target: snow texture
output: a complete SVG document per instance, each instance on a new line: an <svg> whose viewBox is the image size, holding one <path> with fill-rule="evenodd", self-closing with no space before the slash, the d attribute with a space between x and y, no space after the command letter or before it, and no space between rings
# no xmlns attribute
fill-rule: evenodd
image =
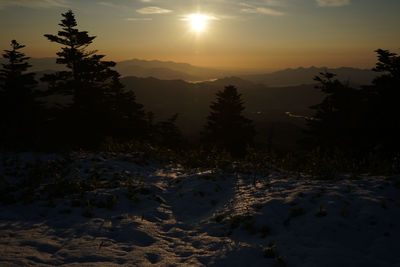
<svg viewBox="0 0 400 267"><path fill-rule="evenodd" d="M342 176L339 180L325 181L313 180L300 175L292 176L272 170L264 170L255 174L247 174L210 169L187 170L179 166L155 164L146 164L134 154L93 154L79 153L65 157L60 155L35 155L31 153L16 154L3 154L0 158L0 183L3 199L16 199L7 204L0 204L0 266L24 266L29 265L52 266L56 265L81 266L183 266L377 266L400 266L399 241L400 198L399 177ZM89 180L96 187L80 192L57 195L61 188L48 186L61 179L77 179ZM42 178L41 186L31 196L21 188L21 182L30 177ZM39 166L47 166L41 173Z"/></svg>

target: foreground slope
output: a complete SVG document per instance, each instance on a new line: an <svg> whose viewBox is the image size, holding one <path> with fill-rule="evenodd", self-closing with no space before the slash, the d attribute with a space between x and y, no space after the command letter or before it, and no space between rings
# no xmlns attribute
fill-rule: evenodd
<svg viewBox="0 0 400 267"><path fill-rule="evenodd" d="M400 261L399 248L400 229L397 223L400 217L399 177L342 177L335 181L316 181L300 175L293 176L269 169L249 172L234 166L227 171L212 169L187 170L179 166L150 163L142 154L109 154L37 155L27 154L1 155L0 254L0 266L38 265L103 266L121 265L144 266L154 265L169 266L192 265L201 266L394 266Z"/></svg>

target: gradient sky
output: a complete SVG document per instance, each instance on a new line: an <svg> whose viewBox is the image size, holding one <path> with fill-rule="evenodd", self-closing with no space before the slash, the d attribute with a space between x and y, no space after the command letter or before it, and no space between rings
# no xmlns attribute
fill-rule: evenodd
<svg viewBox="0 0 400 267"><path fill-rule="evenodd" d="M370 68L376 63L376 57L374 52L377 48L388 49L400 54L400 0L205 0L38 0L0 0L0 50L7 49L11 39L16 39L28 47L24 50L30 57L54 57L59 46L46 40L42 34L57 32L61 14L70 9L76 14L79 30L89 30L89 34L98 36L92 47L107 55L106 59L119 61L134 58L167 60L190 63L195 65L230 68L275 69L303 66L326 66L330 67L347 66ZM193 32L184 17L193 13L201 13L211 17L204 32L200 33Z"/></svg>

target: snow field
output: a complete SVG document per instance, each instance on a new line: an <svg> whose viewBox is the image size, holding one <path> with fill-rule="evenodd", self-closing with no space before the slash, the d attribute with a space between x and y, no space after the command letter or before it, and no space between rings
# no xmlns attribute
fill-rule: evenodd
<svg viewBox="0 0 400 267"><path fill-rule="evenodd" d="M43 266L63 265L74 266L183 266L387 266L397 266L400 262L399 248L400 232L398 222L400 218L400 177L379 177L361 176L356 179L343 175L340 179L332 181L311 180L305 176L287 176L274 170L264 170L255 175L211 169L198 169L188 170L179 166L148 163L138 154L99 154L77 153L70 155L35 155L30 152L16 155L2 155L0 166L0 188L2 204L0 204L0 266L38 265Z"/></svg>

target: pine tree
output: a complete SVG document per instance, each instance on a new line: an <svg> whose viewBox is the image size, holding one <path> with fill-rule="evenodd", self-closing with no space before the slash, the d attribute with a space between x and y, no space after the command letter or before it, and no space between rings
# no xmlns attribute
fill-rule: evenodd
<svg viewBox="0 0 400 267"><path fill-rule="evenodd" d="M25 72L32 66L27 62L30 58L18 50L26 47L20 44L15 40L11 40L11 50L4 50L3 58L7 59L7 63L2 64L3 69L0 72L0 106L1 110L0 135L4 146L15 149L25 149L33 145L35 137L35 114L37 114L39 108L39 104L35 99L34 92L37 82L34 78L35 74L30 72Z"/></svg>
<svg viewBox="0 0 400 267"><path fill-rule="evenodd" d="M365 86L364 89L368 93L369 113L369 118L371 131L370 132L374 134L375 144L376 148L386 154L396 154L400 153L400 114L399 110L400 90L400 56L387 50L379 49L375 51L378 55L378 61L375 68L373 70L382 74L374 79L372 86Z"/></svg>
<svg viewBox="0 0 400 267"><path fill-rule="evenodd" d="M106 92L106 103L110 112L106 115L111 121L112 127L108 132L107 136L112 136L118 140L125 141L132 139L143 139L148 134L149 128L147 119L147 115L142 104L136 102L136 97L133 91L124 91L122 85L119 80L119 74L114 77L115 80L113 84L114 86L109 88Z"/></svg>
<svg viewBox="0 0 400 267"><path fill-rule="evenodd" d="M255 133L254 127L251 120L246 118L241 114L244 110L243 102L241 98L241 94L238 94L237 89L233 86L227 86L224 90L218 92L216 101L212 103L210 107L211 111L209 116L207 117L207 121L203 135L203 140L209 144L216 145L218 148L225 149L234 156L243 156L246 150L246 146L252 143Z"/></svg>
<svg viewBox="0 0 400 267"><path fill-rule="evenodd" d="M309 130L311 143L325 148L338 148L343 151L350 152L359 156L364 156L366 152L373 151L375 155L379 153L382 155L397 155L400 151L400 119L398 107L398 102L400 98L400 56L386 50L378 49L378 62L373 70L382 74L374 79L372 85L365 85L358 89L351 88L348 84L345 84L336 79L334 74L328 73L322 73L314 79L320 84L316 87L326 95L324 99L321 103L310 107L316 111L312 119L308 121Z"/></svg>
<svg viewBox="0 0 400 267"><path fill-rule="evenodd" d="M181 148L184 142L184 139L182 134L176 123L179 114L176 113L165 121L160 121L155 124L151 124L152 134L151 142L155 143L155 144L174 149ZM153 115L150 113L151 121L153 120Z"/></svg>
<svg viewBox="0 0 400 267"><path fill-rule="evenodd" d="M321 103L310 107L315 111L313 119L308 121L309 132L312 136L312 144L328 148L354 149L357 147L366 145L359 143L362 141L360 135L364 129L362 117L362 113L364 109L362 98L362 91L352 88L347 84L343 83L334 77L337 75L330 73L320 73L320 76L316 76L314 80L320 83L315 87L326 95L324 99Z"/></svg>
<svg viewBox="0 0 400 267"><path fill-rule="evenodd" d="M49 93L71 96L73 101L71 106L65 110L58 120L61 124L62 132L68 132L69 138L72 138L72 142L81 146L92 147L97 145L107 136L129 138L143 134L146 123L144 118L145 114L143 106L137 103L133 92L126 92L119 80L119 73L110 68L115 67L115 62L102 60L105 55L98 55L96 51L88 50L88 47L96 37L90 36L87 31L81 31L76 28L77 24L72 10L64 13L60 24L62 28L57 35L45 34L46 39L62 45L62 49L58 54L57 63L65 65L67 70L43 76L42 80L49 83Z"/></svg>

